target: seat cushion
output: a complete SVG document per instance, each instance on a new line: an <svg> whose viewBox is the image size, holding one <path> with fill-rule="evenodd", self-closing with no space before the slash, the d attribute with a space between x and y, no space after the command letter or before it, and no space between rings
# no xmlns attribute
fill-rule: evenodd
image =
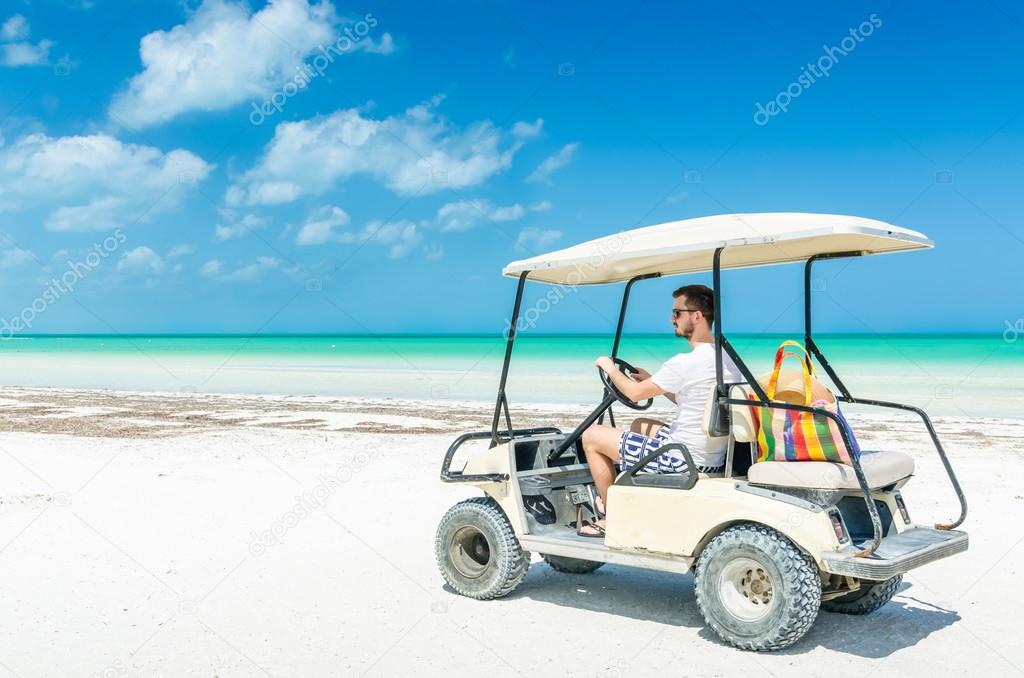
<svg viewBox="0 0 1024 678"><path fill-rule="evenodd" d="M731 430L735 440L739 442L757 442L757 429L753 417L753 408L740 405L733 405L730 411ZM733 386L730 390L730 398L747 400L755 393L747 384Z"/></svg>
<svg viewBox="0 0 1024 678"><path fill-rule="evenodd" d="M853 467L841 463L816 461L792 462L766 461L753 464L748 471L748 482L752 484L820 489L860 489ZM913 474L915 466L912 457L899 451L874 452L866 451L861 454L860 461L869 486L873 489L888 486Z"/></svg>

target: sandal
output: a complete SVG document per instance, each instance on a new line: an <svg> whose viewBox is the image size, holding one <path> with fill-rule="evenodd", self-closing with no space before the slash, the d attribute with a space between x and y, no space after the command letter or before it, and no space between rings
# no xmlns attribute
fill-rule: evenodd
<svg viewBox="0 0 1024 678"><path fill-rule="evenodd" d="M598 538L604 538L606 532L604 527L596 523L586 522L582 519L583 505L577 507L577 517L576 526L577 524L576 534L581 537ZM587 528L592 528L594 532L583 532Z"/></svg>
<svg viewBox="0 0 1024 678"><path fill-rule="evenodd" d="M595 523L585 523L582 527L578 528L576 532L578 536L592 538L604 538L606 534L605 528ZM585 528L593 528L594 532L585 532Z"/></svg>

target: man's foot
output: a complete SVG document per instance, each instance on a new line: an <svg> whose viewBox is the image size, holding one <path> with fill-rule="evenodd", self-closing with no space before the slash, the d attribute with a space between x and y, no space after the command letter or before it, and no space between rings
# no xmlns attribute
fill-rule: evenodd
<svg viewBox="0 0 1024 678"><path fill-rule="evenodd" d="M593 523L584 523L577 528L577 535L585 537L603 538L605 535L605 522L603 519Z"/></svg>
<svg viewBox="0 0 1024 678"><path fill-rule="evenodd" d="M605 517L606 513L604 502L598 493L595 499L595 507L597 515L601 518Z"/></svg>

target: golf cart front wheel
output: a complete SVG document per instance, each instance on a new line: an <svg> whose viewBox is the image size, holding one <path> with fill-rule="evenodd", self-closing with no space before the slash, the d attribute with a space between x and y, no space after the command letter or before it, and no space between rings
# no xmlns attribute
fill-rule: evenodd
<svg viewBox="0 0 1024 678"><path fill-rule="evenodd" d="M813 561L779 532L760 525L744 524L727 529L713 539L701 553L695 571L695 592L697 603L706 622L723 641L742 649L762 651L782 649L798 641L812 626L820 607L821 585L819 573Z"/></svg>
<svg viewBox="0 0 1024 678"><path fill-rule="evenodd" d="M558 572L570 574L588 574L595 571L604 565L604 562L581 559L546 554L541 556L547 564L553 569Z"/></svg>
<svg viewBox="0 0 1024 678"><path fill-rule="evenodd" d="M859 589L843 596L822 602L821 606L825 611L854 615L864 615L874 612L886 604L898 592L904 575L898 575L882 582L876 582L862 581Z"/></svg>
<svg viewBox="0 0 1024 678"><path fill-rule="evenodd" d="M523 551L506 516L498 504L490 498L474 498L455 504L443 517L437 531L435 543L435 553L439 568L446 582L457 592L468 597L481 600L497 598L508 594L521 582L529 566L529 554Z"/></svg>

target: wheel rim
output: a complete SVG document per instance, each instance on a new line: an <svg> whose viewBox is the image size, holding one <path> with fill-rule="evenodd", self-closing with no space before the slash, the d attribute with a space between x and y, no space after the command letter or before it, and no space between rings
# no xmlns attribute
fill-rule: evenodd
<svg viewBox="0 0 1024 678"><path fill-rule="evenodd" d="M725 565L719 578L719 596L724 607L729 614L743 622L754 622L763 618L770 612L775 600L772 580L766 568L758 562L748 558L736 558Z"/></svg>
<svg viewBox="0 0 1024 678"><path fill-rule="evenodd" d="M483 575L491 561L491 550L490 545L485 536L479 529L471 526L465 526L456 531L449 546L449 555L452 563L458 572L467 578L476 579Z"/></svg>

